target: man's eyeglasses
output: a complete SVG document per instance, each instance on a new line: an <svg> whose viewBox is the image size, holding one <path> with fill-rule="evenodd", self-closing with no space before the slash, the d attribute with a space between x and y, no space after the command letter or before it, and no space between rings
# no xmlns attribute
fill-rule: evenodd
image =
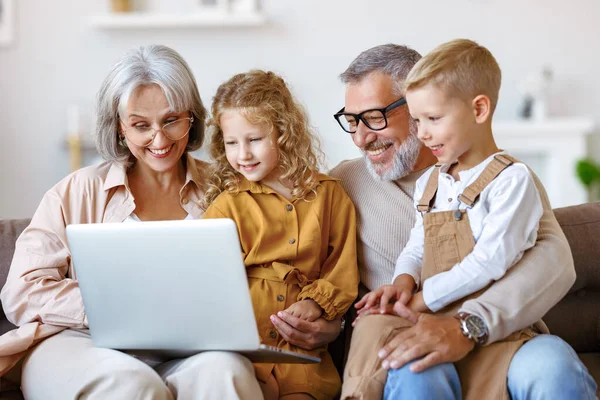
<svg viewBox="0 0 600 400"><path fill-rule="evenodd" d="M349 133L356 133L359 121L361 121L370 129L375 131L384 130L387 126L387 119L386 114L392 110L405 104L406 104L406 99L402 97L384 108L366 110L358 114L344 112L345 107L333 115L343 130Z"/></svg>
<svg viewBox="0 0 600 400"><path fill-rule="evenodd" d="M122 129L127 140L140 147L147 147L152 143L159 130L155 130L152 126L146 124L136 125ZM192 117L176 119L176 120L165 123L160 130L168 139L175 141L180 140L188 134L194 120L193 115Z"/></svg>

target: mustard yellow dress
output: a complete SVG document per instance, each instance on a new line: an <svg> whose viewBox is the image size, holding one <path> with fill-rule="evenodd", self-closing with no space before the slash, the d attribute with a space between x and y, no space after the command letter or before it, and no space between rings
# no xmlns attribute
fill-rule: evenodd
<svg viewBox="0 0 600 400"><path fill-rule="evenodd" d="M264 383L272 373L278 382L281 395L296 393L307 393L318 399L331 399L339 392L341 385L340 378L325 346L309 351L293 346L280 337L269 317L303 299L312 299L322 306L324 319L333 320L344 314L357 296L359 279L356 249L356 218L353 204L335 178L320 174L316 195L307 201L300 199L288 200L267 186L240 177L239 191L235 194L223 192L206 211L203 218L230 218L236 222L261 342L265 344L318 357L322 360L320 364L254 364L257 378Z"/></svg>

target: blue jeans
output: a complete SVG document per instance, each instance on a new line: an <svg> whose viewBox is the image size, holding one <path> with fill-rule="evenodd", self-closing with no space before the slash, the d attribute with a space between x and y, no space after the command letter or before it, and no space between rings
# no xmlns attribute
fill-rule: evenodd
<svg viewBox="0 0 600 400"><path fill-rule="evenodd" d="M597 399L596 395L597 385L573 349L559 337L552 335L539 335L525 344L519 349L510 363L507 382L508 390L513 400L532 399ZM409 369L409 364L399 369L389 371L384 391L383 400L410 399L461 399L462 395L457 372L452 362L438 365L420 373L412 373Z"/></svg>

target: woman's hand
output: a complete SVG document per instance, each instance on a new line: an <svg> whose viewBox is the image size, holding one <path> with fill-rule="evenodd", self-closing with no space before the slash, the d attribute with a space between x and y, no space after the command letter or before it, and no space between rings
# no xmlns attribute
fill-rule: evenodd
<svg viewBox="0 0 600 400"><path fill-rule="evenodd" d="M270 317L271 321L281 336L291 344L306 350L312 350L332 342L336 339L341 330L341 317L332 321L328 321L323 318L319 318L312 322L306 321L291 314L285 311L282 311Z"/></svg>

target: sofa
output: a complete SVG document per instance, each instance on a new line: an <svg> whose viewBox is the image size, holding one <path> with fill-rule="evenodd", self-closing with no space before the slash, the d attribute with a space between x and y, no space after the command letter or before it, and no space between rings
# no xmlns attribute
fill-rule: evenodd
<svg viewBox="0 0 600 400"><path fill-rule="evenodd" d="M577 279L569 292L544 318L551 331L565 340L574 348L597 382L600 383L600 203L589 203L580 205L556 209L555 214L567 238L572 250L577 274ZM14 250L14 245L18 236L30 221L22 218L21 220L0 220L0 285L4 285ZM0 381L0 399L22 399L20 391L5 381ZM0 308L0 334L14 328Z"/></svg>

